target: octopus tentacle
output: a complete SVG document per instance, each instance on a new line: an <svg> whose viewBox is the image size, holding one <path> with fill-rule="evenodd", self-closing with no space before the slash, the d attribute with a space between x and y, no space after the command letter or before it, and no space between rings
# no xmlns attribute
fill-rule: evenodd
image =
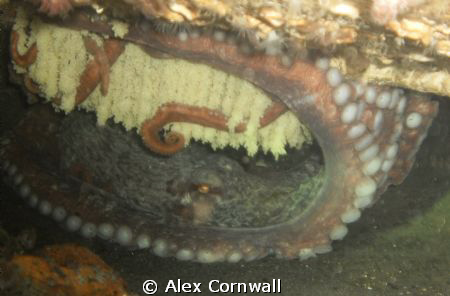
<svg viewBox="0 0 450 296"><path fill-rule="evenodd" d="M81 76L75 99L76 106L80 104L92 93L99 83L102 95L106 96L108 91L109 81L109 68L118 58L124 50L124 44L120 40L110 39L104 41L103 47L99 47L94 40L88 37L84 37L83 39L86 49L94 58L87 66ZM33 64L36 60L38 52L36 44L33 44L31 48L23 55L19 54L17 47L19 39L19 34L13 31L11 35L11 54L12 58L17 65L26 68ZM24 77L24 81L26 88L30 87L29 90L34 93L37 89L31 82L29 77Z"/></svg>
<svg viewBox="0 0 450 296"><path fill-rule="evenodd" d="M103 96L107 95L109 83L109 76L110 66L108 57L103 49L104 48L99 47L94 40L90 38L85 36L83 39L86 50L92 55L94 56L94 60L99 68L100 80L101 92Z"/></svg>
<svg viewBox="0 0 450 296"><path fill-rule="evenodd" d="M107 95L109 83L109 69L111 65L115 63L115 62L124 50L124 43L115 39L109 39L104 41L103 48L98 47L94 40L88 37L84 37L83 40L87 51L94 56L93 60L89 62L81 76L75 99L76 106L80 104L87 99L88 96L92 93L100 82L100 86L102 95Z"/></svg>
<svg viewBox="0 0 450 296"><path fill-rule="evenodd" d="M256 53L249 55L240 51L237 44L219 41L208 35L180 39L175 36L154 32L138 26L130 28L124 39L128 41L198 63L204 63L245 79L279 99L311 130L322 150L325 166L320 190L314 191L306 198L308 206L299 209L295 216L281 222L261 226L222 227L208 223L226 188L223 184L229 179L229 175L221 176L210 170L203 170L180 178L179 183L186 194L181 197L183 202L197 203L197 219L192 223L172 224L166 221L149 221L148 217L137 210L131 215L124 206L106 212L104 201L96 203L88 199L81 199L75 190L64 192L46 184L55 184L55 175L41 171L31 158L25 159L27 146L19 144L21 138L44 141L43 153L54 154L50 159L59 159L61 152L53 152L55 133L45 125L50 123L38 114L38 120L30 118L28 128L22 128L29 134L3 141L1 164L4 174L8 175L21 196L46 215L50 215L73 231L80 231L84 237L98 236L130 247L151 248L155 254L162 256L175 256L179 259L204 262L252 260L272 253L279 257L303 259L330 251L332 241L343 239L348 230L346 225L359 219L362 211L374 203L389 185L401 183L411 168L416 154L438 109L437 103L422 97L409 94L397 89L370 86L346 80L338 70L330 66L327 58L320 58L315 61L296 59L287 67L280 62L279 57ZM109 147L111 138L99 143L91 159L83 153L74 153L71 147L83 140L88 145L97 140L95 136L86 137L78 134L77 141L70 141L64 149L71 156L78 156L92 171L102 166L101 174L114 178L120 175L113 184L118 193L101 187L95 189L106 197L123 195L123 187L142 174L146 177L139 182L147 181L151 172L157 175L151 182L158 182L165 164L179 156L169 158L150 168L141 158L148 160L148 154L139 154L139 161L131 161L131 169L123 169L121 165L98 159L109 153L114 160L131 153L131 148L114 155L114 151L130 143ZM144 141L158 141L157 133L166 123L179 120L226 128L227 119L221 112L205 118L205 114L211 110L188 106L171 105L172 109L162 110L142 128ZM74 18L71 26L111 35L110 28L103 23L83 22ZM194 192L190 184L206 184L208 189L196 200L192 200ZM226 163L218 172L233 172L233 165ZM134 167L143 163L146 174L135 173ZM133 185L124 195L137 195ZM100 81L99 67L96 63L95 78ZM136 208L140 208L141 197L139 193ZM77 120L79 125L72 130L79 130L83 123ZM185 212L183 217L196 216ZM178 194L176 183L173 191ZM173 200L180 197L169 195ZM202 186L197 190L205 191Z"/></svg>
<svg viewBox="0 0 450 296"><path fill-rule="evenodd" d="M39 94L39 85L34 82L29 75L26 75L23 77L24 85L29 92L33 94Z"/></svg>
<svg viewBox="0 0 450 296"><path fill-rule="evenodd" d="M11 56L14 62L19 66L26 68L28 67L36 61L37 55L38 54L37 49L36 43L33 44L28 50L25 54L21 55L18 50L18 46L19 36L18 32L12 31L11 36Z"/></svg>
<svg viewBox="0 0 450 296"><path fill-rule="evenodd" d="M179 133L171 131L165 138L162 142L159 135L160 130L167 124L173 122L186 122L193 123L223 131L229 131L227 124L228 120L226 116L220 112L203 107L197 107L174 103L169 103L160 107L152 118L147 120L142 123L140 130L141 137L148 148L154 152L164 155L170 155L179 151L183 148L185 143L184 136ZM275 120L285 112L287 111L285 105L275 101L271 106L268 107L260 121L261 128L269 124ZM234 130L235 133L240 133L246 131L246 123L239 123Z"/></svg>

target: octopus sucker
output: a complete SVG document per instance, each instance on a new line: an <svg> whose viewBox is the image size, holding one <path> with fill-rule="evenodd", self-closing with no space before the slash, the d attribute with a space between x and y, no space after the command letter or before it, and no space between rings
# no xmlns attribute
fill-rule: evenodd
<svg viewBox="0 0 450 296"><path fill-rule="evenodd" d="M390 185L402 183L412 166L417 152L438 109L438 105L426 97L395 88L368 85L347 79L323 57L291 60L287 63L279 56L257 51L242 51L237 42L230 42L219 34L169 34L154 31L148 20L131 24L119 38L110 24L85 12L75 11L61 20L44 20L43 25L51 34L73 40L78 49L47 64L41 63L45 53L39 42L42 27L34 27L29 31L37 37L37 58L19 74L37 84L45 101L54 102L57 93L61 101L59 108L69 114L55 114L48 105L31 108L11 136L1 140L1 168L8 182L28 204L87 238L99 237L131 248L150 249L157 255L207 263L221 261L233 262L254 260L272 254L280 258L306 258L331 251L333 241L343 239L347 233L347 224L357 221L364 209L371 206ZM194 96L184 100L175 101L176 92L187 98L191 85L185 82L183 90L174 87L175 82L158 81L157 96L170 88L178 89L167 98L155 98L145 79L154 64L168 62L157 71L161 76L173 66L185 76L204 71L211 77L225 74L225 81L240 78L230 95L231 82L223 87L204 80ZM273 158L262 156L263 161L254 167L247 167L239 156L253 157L264 144ZM69 72L72 84L53 80L42 74L46 67ZM65 61L82 59L84 67L72 71ZM168 131L177 135L173 145L159 134ZM309 133L314 136L314 144L303 144L299 137ZM246 99L238 97L240 89L246 89ZM125 67L130 67L130 72L116 73ZM129 87L123 88L120 79L127 81ZM207 84L212 91L202 93ZM312 147L316 144L320 147L320 154ZM14 59L15 66L24 67Z"/></svg>

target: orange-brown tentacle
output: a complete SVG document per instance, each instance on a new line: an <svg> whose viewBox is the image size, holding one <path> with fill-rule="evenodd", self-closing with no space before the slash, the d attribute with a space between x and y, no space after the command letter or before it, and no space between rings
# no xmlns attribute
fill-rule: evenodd
<svg viewBox="0 0 450 296"><path fill-rule="evenodd" d="M38 84L37 84L31 79L29 75L24 75L23 79L25 88L31 93L34 94L39 94L39 88Z"/></svg>
<svg viewBox="0 0 450 296"><path fill-rule="evenodd" d="M197 107L174 103L170 103L161 106L153 117L153 118L146 120L141 126L141 136L144 142L149 149L157 153L164 155L171 155L181 150L184 146L185 140L182 134L175 132L171 132L162 140L159 135L159 131L167 124L173 122L187 122L199 124L203 126L212 127L217 129L226 130L227 118L221 113L202 107Z"/></svg>
<svg viewBox="0 0 450 296"><path fill-rule="evenodd" d="M18 52L18 48L19 34L15 31L13 31L11 35L11 56L15 63L19 66L24 67L22 68L27 68L36 61L37 55L37 47L35 42L26 53L22 55Z"/></svg>
<svg viewBox="0 0 450 296"><path fill-rule="evenodd" d="M228 119L223 113L203 107L198 107L175 103L169 103L160 107L153 118L146 120L141 126L141 136L144 142L149 149L157 153L164 155L171 155L181 150L184 146L185 141L183 135L177 132L170 132L162 140L158 132L167 124L173 122L186 122L198 124L207 127L214 128L218 130L227 131L229 130L227 125ZM285 105L275 101L265 112L259 121L262 128L275 120L287 110ZM235 127L235 132L240 133L246 130L247 123L242 123Z"/></svg>
<svg viewBox="0 0 450 296"><path fill-rule="evenodd" d="M104 41L103 47L98 47L94 40L88 37L84 37L84 44L88 52L94 56L93 60L89 62L81 76L75 99L76 105L80 104L92 93L100 82L101 91L102 95L107 95L109 83L109 72L111 65L115 63L115 62L122 53L125 47L123 42L115 39L109 39Z"/></svg>
<svg viewBox="0 0 450 296"><path fill-rule="evenodd" d="M265 111L263 115L260 119L260 126L258 127L262 128L266 126L276 120L276 119L287 111L287 107L282 103L277 101L273 101L273 102ZM235 133L240 133L245 131L247 127L247 122L242 122L235 127Z"/></svg>
<svg viewBox="0 0 450 296"><path fill-rule="evenodd" d="M266 126L277 119L279 117L285 113L288 109L287 109L286 105L278 101L274 101L265 111L263 116L260 119L260 128L262 128Z"/></svg>

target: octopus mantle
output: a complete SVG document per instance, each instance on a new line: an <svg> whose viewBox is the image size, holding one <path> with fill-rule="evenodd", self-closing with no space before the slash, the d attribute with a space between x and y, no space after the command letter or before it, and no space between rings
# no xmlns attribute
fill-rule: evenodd
<svg viewBox="0 0 450 296"><path fill-rule="evenodd" d="M171 56L211 66L246 80L270 94L275 107L262 116L272 122L287 108L308 127L321 149L323 155L307 160L308 153L294 149L280 162L265 160L264 168L247 166L237 152L212 152L205 146L194 144L179 152L179 147L166 154L178 153L169 157L155 154L146 149L166 151L183 140L178 134L173 141L160 134L160 129L169 122L189 122L231 132L245 131L245 124L229 131L223 114L190 106L162 109L162 117L150 119L150 124L141 126L140 138L109 122L105 127L97 128L91 115L75 112L65 119L43 107L31 110L11 136L1 142L1 167L8 181L29 204L86 237L97 237L117 242L128 247L152 249L155 254L202 262L253 260L271 254L284 258L306 258L330 251L332 241L342 239L347 233L347 224L358 220L362 210L373 204L389 185L401 183L411 169L417 152L437 111L437 104L425 98L409 94L402 90L369 85L345 80L337 69L330 67L327 58L297 59L287 56L268 55L258 51L245 51L235 42L229 42L214 32L197 35L157 33L146 23L133 24L119 40L109 23L81 13L73 13L62 21L55 21L60 25L111 37L101 39L101 46L85 39L85 46L94 58L80 79L75 104L79 106L97 87L103 96L108 93L110 67L121 53L123 43L132 42L161 57ZM42 95L42 86L28 76L28 70L39 55L39 49L31 46L25 54L16 48L17 38L13 33L11 46L13 62L26 70L16 77L29 92ZM63 98L54 97L53 102L56 106ZM323 169L319 164L323 156Z"/></svg>

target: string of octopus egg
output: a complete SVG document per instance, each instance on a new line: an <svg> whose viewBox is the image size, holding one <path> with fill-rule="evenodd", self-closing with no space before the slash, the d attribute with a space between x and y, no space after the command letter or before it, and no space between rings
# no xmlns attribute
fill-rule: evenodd
<svg viewBox="0 0 450 296"><path fill-rule="evenodd" d="M340 221L334 225L328 234L330 240L343 238L347 231L345 224L355 221L360 217L360 210L371 204L377 195L383 192L387 185L388 175L394 183L400 183L412 165L413 157L424 137L433 117L437 111L437 106L419 98L407 100L401 90L382 90L373 86L365 86L361 84L345 82L338 70L330 67L328 59L317 59L314 65L307 62L293 61L291 65L283 65L277 61L278 68L270 68L275 72L281 70L285 72L299 65L310 72L312 68L320 79L318 81L322 90L310 93L315 94L320 92L330 94L324 98L318 95L307 95L301 100L285 101L291 109L297 110L301 108L305 109L305 105L325 105L327 110L324 121L327 125L332 122L331 133L343 142L341 149L349 149L358 156L352 165L356 165L363 176L354 184L349 184L349 188L354 188L354 192L350 194L352 200L342 213L337 213ZM125 225L113 226L107 223L96 225L69 216L66 223L69 228L75 230L81 229L83 235L90 237L98 231L99 236L109 239L114 237L120 244L129 245L134 243L141 247L152 247L156 254L163 254L170 243L158 238L151 240L145 233L140 233ZM9 175L14 176L14 182L18 187L20 195L27 198L33 197L33 204L40 203L31 192L31 188L24 182L15 165L4 161L2 167ZM176 257L187 260L195 258L199 261L206 261L212 257L185 251L175 250ZM67 211L55 206L53 216L62 222L66 217ZM170 36L163 39L173 38L179 49L180 39L184 48L192 48L187 39ZM14 42L12 42L13 60L18 61L32 59L33 54L28 54L15 58ZM52 206L45 203L39 206L42 213L52 214ZM314 249L298 253L302 259L315 253ZM197 38L194 43L211 42L209 36L202 36L202 42ZM107 78L98 75L96 81L102 80L102 84L107 84ZM107 40L104 42L105 53L109 52ZM216 48L220 40L214 40ZM115 59L107 57L110 63ZM111 43L121 43L112 39ZM139 39L131 35L130 39ZM268 61L275 57L267 57ZM101 72L96 64L97 71Z"/></svg>
<svg viewBox="0 0 450 296"><path fill-rule="evenodd" d="M185 145L184 137L181 133L175 132L170 132L161 140L160 131L168 124L174 122L185 122L197 124L205 127L209 127L224 131L229 131L227 116L218 110L214 110L204 107L197 107L173 102L164 104L160 106L153 117L143 122L140 128L142 139L149 149L161 155L171 155L181 150ZM99 47L94 40L87 36L83 37L84 44L88 52L93 56L93 60L87 65L85 70L81 76L80 81L75 98L75 105L78 106L86 100L99 84L103 96L108 95L109 78L110 68L124 51L125 47L124 42L114 39L105 39L102 47ZM17 46L19 39L19 34L13 31L11 38L11 52L12 58L16 64L24 68L31 66L36 60L38 53L36 44L33 44L26 53L21 55L18 51ZM278 101L274 101L272 105L267 108L260 120L259 128L262 128L270 124L287 111L286 106ZM27 90L33 94L39 95L40 91L39 87L26 73L23 77L23 84ZM243 133L246 129L246 122L242 122L232 129L234 133ZM57 97L52 101L59 106L61 98ZM152 56L157 53L151 51Z"/></svg>

